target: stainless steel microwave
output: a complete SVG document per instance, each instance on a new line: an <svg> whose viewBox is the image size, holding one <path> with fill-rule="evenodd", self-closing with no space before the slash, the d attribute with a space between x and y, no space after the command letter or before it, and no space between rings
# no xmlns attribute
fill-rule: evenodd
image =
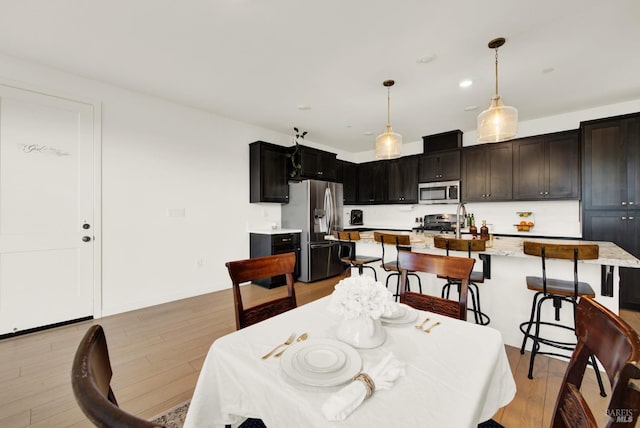
<svg viewBox="0 0 640 428"><path fill-rule="evenodd" d="M460 202L460 181L445 181L441 182L420 183L418 186L418 199L420 204L456 204Z"/></svg>

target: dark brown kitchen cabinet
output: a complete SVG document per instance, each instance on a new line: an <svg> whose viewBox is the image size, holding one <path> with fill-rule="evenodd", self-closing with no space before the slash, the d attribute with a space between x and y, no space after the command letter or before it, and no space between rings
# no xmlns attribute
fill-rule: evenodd
<svg viewBox="0 0 640 428"><path fill-rule="evenodd" d="M284 233L272 234L250 233L250 257L254 258L285 253L294 252L296 256L296 261L293 274L295 281L300 275L300 271L301 267L300 263L301 251L300 241L301 233ZM284 275L280 275L275 277L271 277L254 280L253 283L268 288L277 287L286 283L286 279Z"/></svg>
<svg viewBox="0 0 640 428"><path fill-rule="evenodd" d="M478 202L507 201L512 199L512 142L504 142L478 145L464 148L462 152L462 173L461 182L463 202Z"/></svg>
<svg viewBox="0 0 640 428"><path fill-rule="evenodd" d="M580 181L579 134L578 130L567 131L530 137L512 141L513 147L513 200L574 199L580 199Z"/></svg>
<svg viewBox="0 0 640 428"><path fill-rule="evenodd" d="M328 181L339 181L339 165L335 155L337 154L302 145L290 147L290 152L294 162L290 164L290 179L296 181L306 179L314 179Z"/></svg>
<svg viewBox="0 0 640 428"><path fill-rule="evenodd" d="M387 199L386 197L387 183L387 161L375 161L363 163L358 165L358 202L364 204L368 204L385 203Z"/></svg>
<svg viewBox="0 0 640 428"><path fill-rule="evenodd" d="M419 160L417 156L409 156L387 161L387 201L390 203L409 203L414 204L418 202L417 199L418 195L417 191L418 183L418 162Z"/></svg>
<svg viewBox="0 0 640 428"><path fill-rule="evenodd" d="M444 151L436 154L424 155L420 156L419 161L419 182L422 183L438 181L443 181L460 180L461 161L460 150Z"/></svg>
<svg viewBox="0 0 640 428"><path fill-rule="evenodd" d="M581 123L582 155L583 238L587 239L613 242L636 257L640 257L640 113L626 115ZM640 269L620 268L620 298L619 303L621 308L640 310Z"/></svg>
<svg viewBox="0 0 640 428"><path fill-rule="evenodd" d="M358 184L358 165L349 161L337 160L342 171L343 195L343 200L344 204L357 204Z"/></svg>
<svg viewBox="0 0 640 428"><path fill-rule="evenodd" d="M288 203L289 199L289 193L287 169L287 148L262 141L257 141L250 144L250 203L265 202Z"/></svg>

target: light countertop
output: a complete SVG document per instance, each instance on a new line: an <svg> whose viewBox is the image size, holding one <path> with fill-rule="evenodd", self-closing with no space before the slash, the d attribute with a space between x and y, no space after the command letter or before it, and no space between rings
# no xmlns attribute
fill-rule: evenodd
<svg viewBox="0 0 640 428"><path fill-rule="evenodd" d="M274 229L270 228L269 229L265 228L263 229L251 229L250 228L249 233L261 234L270 235L282 234L293 233L300 233L303 231L300 229L294 229L278 228Z"/></svg>
<svg viewBox="0 0 640 428"><path fill-rule="evenodd" d="M612 266L618 266L636 268L640 268L640 260L611 242L601 241L588 241L576 239L536 238L504 237L494 237L493 246L487 248L483 253L491 255L511 257L524 257L528 258L533 256L526 255L523 251L523 241L547 242L551 241L555 243L593 243L599 245L599 258L595 260L584 260L580 262L585 263ZM412 247L418 250L423 249L436 249L433 242L433 237L439 235L432 233L399 232L411 236ZM380 245L374 241L374 231L360 232L361 240L358 242ZM445 235L451 237L454 235Z"/></svg>

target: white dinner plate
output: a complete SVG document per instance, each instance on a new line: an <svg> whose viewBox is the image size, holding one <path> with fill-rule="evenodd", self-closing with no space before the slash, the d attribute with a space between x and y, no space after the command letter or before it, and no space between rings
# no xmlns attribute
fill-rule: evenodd
<svg viewBox="0 0 640 428"><path fill-rule="evenodd" d="M401 312L402 312L401 316L395 316L395 312L391 317L385 316L381 316L381 322L388 324L402 324L414 322L418 316L418 312L414 309L406 305L398 304L399 307L402 308Z"/></svg>
<svg viewBox="0 0 640 428"><path fill-rule="evenodd" d="M356 350L345 343L332 339L309 339L309 340L291 345L282 356L280 361L283 372L292 379L303 384L314 386L336 386L347 382L354 376L360 372L362 367L362 359Z"/></svg>

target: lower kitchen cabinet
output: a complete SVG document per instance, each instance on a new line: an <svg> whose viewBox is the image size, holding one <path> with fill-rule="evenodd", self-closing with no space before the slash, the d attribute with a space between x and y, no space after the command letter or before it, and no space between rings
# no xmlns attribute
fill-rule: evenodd
<svg viewBox="0 0 640 428"><path fill-rule="evenodd" d="M588 240L613 242L634 256L640 258L640 210L586 210L583 217L584 239ZM620 268L620 307L629 309L640 310L640 269Z"/></svg>
<svg viewBox="0 0 640 428"><path fill-rule="evenodd" d="M250 233L250 257L254 258L278 254L282 254L292 252L296 252L296 262L294 274L294 281L300 276L300 255L301 251L300 242L301 233L282 233L276 234ZM252 281L256 284L268 288L272 288L286 284L286 279L284 275L267 278Z"/></svg>

